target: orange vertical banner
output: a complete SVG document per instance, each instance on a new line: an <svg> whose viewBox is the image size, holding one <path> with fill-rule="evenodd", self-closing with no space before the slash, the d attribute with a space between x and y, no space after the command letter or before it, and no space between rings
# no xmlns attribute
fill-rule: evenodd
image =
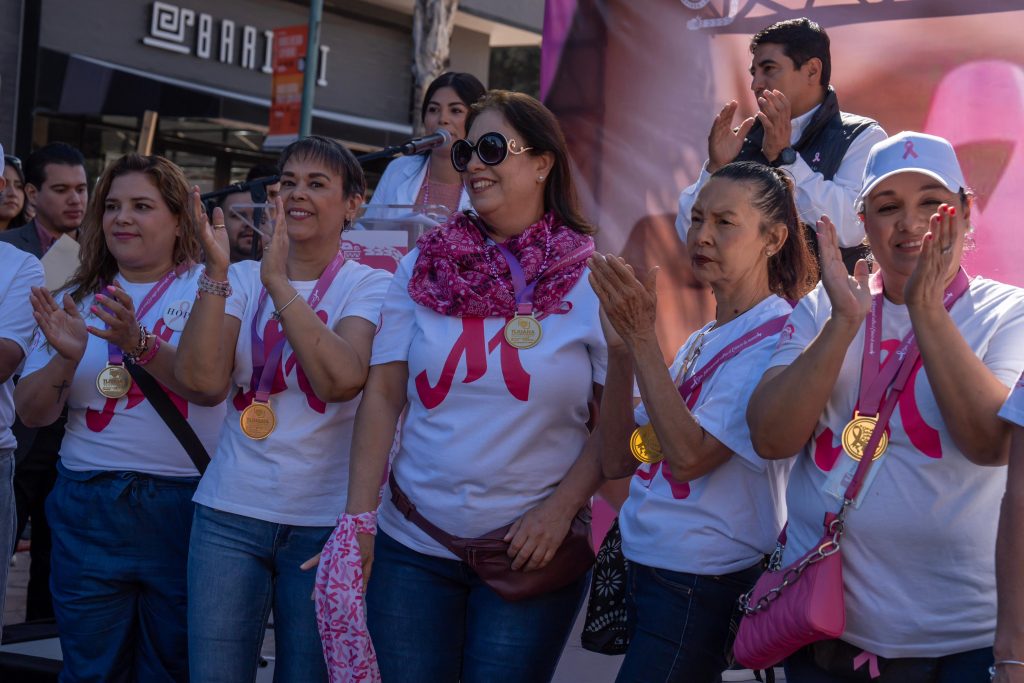
<svg viewBox="0 0 1024 683"><path fill-rule="evenodd" d="M272 100L268 133L264 143L264 148L281 148L298 138L300 123L304 65L308 32L308 26L302 25L275 29L274 34L272 90Z"/></svg>

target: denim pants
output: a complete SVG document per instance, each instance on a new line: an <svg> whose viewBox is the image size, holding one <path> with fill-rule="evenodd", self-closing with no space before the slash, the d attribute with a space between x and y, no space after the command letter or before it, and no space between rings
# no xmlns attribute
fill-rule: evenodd
<svg viewBox="0 0 1024 683"><path fill-rule="evenodd" d="M186 567L194 492L199 478L167 478L126 471L73 472L58 464L59 477L46 503L46 513L53 535L51 590L64 661L61 682L109 681L187 681Z"/></svg>
<svg viewBox="0 0 1024 683"><path fill-rule="evenodd" d="M189 604L189 665L192 683L250 683L255 680L269 612L273 607L275 647L275 680L287 683L314 683L327 680L326 664L316 622L313 594L316 570L300 570L301 564L321 551L334 527L307 527L278 524L217 510L197 503L195 511L188 566Z"/></svg>
<svg viewBox="0 0 1024 683"><path fill-rule="evenodd" d="M15 464L13 449L0 450L0 636L2 636L3 617L8 573L10 565L10 560L15 548L16 512L13 483Z"/></svg>
<svg viewBox="0 0 1024 683"><path fill-rule="evenodd" d="M861 649L840 640L828 640L802 648L787 659L785 665L786 683L853 683L862 681L866 683L989 683L988 668L994 663L993 649L989 647L935 658L877 658L878 677L872 679L870 665L864 661L855 670L853 660L862 653ZM952 612L949 618L957 618Z"/></svg>
<svg viewBox="0 0 1024 683"><path fill-rule="evenodd" d="M516 602L506 601L485 584L467 564L458 560L439 558L415 552L378 530L367 598L368 625L384 683L543 683L551 680L589 584L589 572L568 586L544 595Z"/></svg>
<svg viewBox="0 0 1024 683"><path fill-rule="evenodd" d="M761 564L727 575L699 575L655 568L633 562L629 563L627 602L630 642L616 683L718 683L731 660L728 653L739 618L738 597L752 587L762 572Z"/></svg>

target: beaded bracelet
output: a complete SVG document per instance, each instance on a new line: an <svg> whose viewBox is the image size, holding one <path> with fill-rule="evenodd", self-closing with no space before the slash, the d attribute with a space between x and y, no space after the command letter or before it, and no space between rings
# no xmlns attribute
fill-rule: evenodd
<svg viewBox="0 0 1024 683"><path fill-rule="evenodd" d="M162 342L161 338L155 335L149 335L147 339L149 340L149 345L144 352L134 359L135 365L143 366L147 364L155 358Z"/></svg>
<svg viewBox="0 0 1024 683"><path fill-rule="evenodd" d="M145 353L147 340L149 333L145 326L138 322L138 341L135 347L130 351L124 351L123 354L125 358L133 362L136 362L140 354Z"/></svg>
<svg viewBox="0 0 1024 683"><path fill-rule="evenodd" d="M205 270L199 277L197 295L201 297L203 292L227 298L231 296L232 292L230 281L223 281L215 280L207 276Z"/></svg>

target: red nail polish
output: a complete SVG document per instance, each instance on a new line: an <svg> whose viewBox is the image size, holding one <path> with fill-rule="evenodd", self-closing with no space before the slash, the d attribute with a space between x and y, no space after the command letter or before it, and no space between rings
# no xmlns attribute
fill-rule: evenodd
<svg viewBox="0 0 1024 683"><path fill-rule="evenodd" d="M950 216L954 216L956 215L956 211L955 207L951 207L950 206L949 211Z"/></svg>

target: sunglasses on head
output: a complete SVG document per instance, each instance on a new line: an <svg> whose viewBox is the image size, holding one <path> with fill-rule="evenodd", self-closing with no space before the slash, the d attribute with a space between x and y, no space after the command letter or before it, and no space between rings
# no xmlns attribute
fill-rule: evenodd
<svg viewBox="0 0 1024 683"><path fill-rule="evenodd" d="M515 139L508 139L502 134L498 132L489 132L479 137L475 145L464 139L457 140L451 147L451 156L453 167L459 172L465 172L475 152L482 163L493 167L503 162L509 154L518 155L534 149L530 147L520 147Z"/></svg>

